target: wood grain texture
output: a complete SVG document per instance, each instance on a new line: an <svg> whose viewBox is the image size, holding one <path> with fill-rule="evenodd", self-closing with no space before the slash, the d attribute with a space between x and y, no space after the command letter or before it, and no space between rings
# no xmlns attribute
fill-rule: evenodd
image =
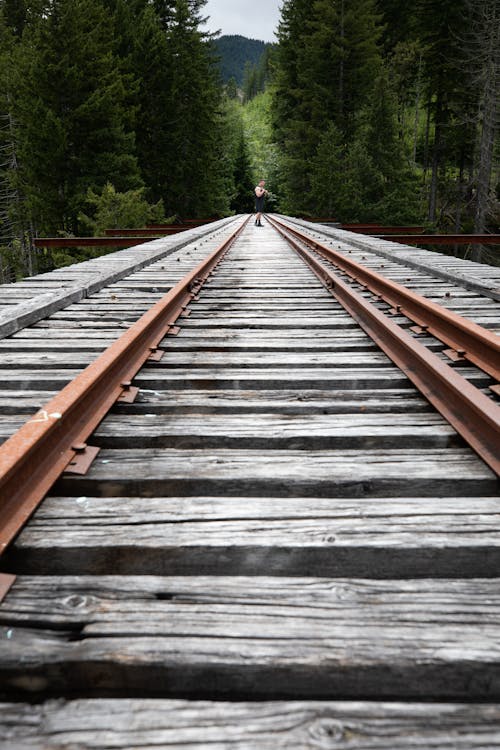
<svg viewBox="0 0 500 750"><path fill-rule="evenodd" d="M68 476L59 480L56 491L66 494L109 496L115 494L144 495L243 494L257 496L381 497L388 496L462 496L476 493L490 495L498 492L498 481L492 472L469 449L451 448L414 451L410 450L372 450L368 453L354 450L331 450L305 452L298 450L247 451L235 449L207 450L155 449L115 450L103 449L85 477L75 480Z"/></svg>
<svg viewBox="0 0 500 750"><path fill-rule="evenodd" d="M300 750L456 750L494 750L500 747L500 708L491 705L343 702L298 702L228 703L158 700L99 700L51 701L41 705L21 704L0 704L0 739L3 750L104 750L125 747L129 750L151 750L168 747L174 750Z"/></svg>
<svg viewBox="0 0 500 750"><path fill-rule="evenodd" d="M497 479L459 441L398 370L392 366L268 226L259 232L249 227L183 320L180 336L163 340L167 353L160 363L146 367L136 380L141 390L135 405L117 405L94 437L104 448L86 478L63 478L2 562L2 569L16 571L19 577L0 609L0 697L27 702L0 706L0 744L13 743L13 750L170 747L254 750L332 748L360 750L500 748L500 634L500 516ZM65 309L0 344L0 435L6 435L41 397L67 380L219 242L214 234L212 240L187 247ZM474 309L476 318L495 326L495 304L453 284L353 247L350 255L376 268L385 264L393 278L459 311ZM460 371L481 387L489 380L466 366ZM47 277L45 290L56 291L64 275ZM421 338L436 351L440 346L428 336Z"/></svg>
<svg viewBox="0 0 500 750"><path fill-rule="evenodd" d="M3 306L0 310L0 337L8 336L25 327L33 324L50 315L57 315L57 311L100 290L121 278L129 275L142 267L176 252L214 230L229 226L235 222L234 218L220 220L217 226L193 228L182 235L182 239L178 236L154 241L136 246L128 252L119 252L77 264L67 269L58 269L53 272L41 275L36 279L44 284L37 291L37 282L29 281L24 282L25 290L29 294L15 304ZM14 285L5 284L1 286L3 298L19 292ZM54 289L48 292L52 280Z"/></svg>
<svg viewBox="0 0 500 750"><path fill-rule="evenodd" d="M404 500L320 498L221 497L105 498L79 496L48 499L5 557L4 568L22 573L58 574L69 573L105 574L111 570L121 574L227 575L271 575L363 576L368 570L372 578L436 577L500 577L500 515L497 498L408 498Z"/></svg>
<svg viewBox="0 0 500 750"><path fill-rule="evenodd" d="M211 415L173 415L144 413L139 415L109 415L99 427L94 436L94 443L99 446L113 448L175 448L179 449L198 448L218 448L284 449L288 448L314 451L338 448L346 449L421 448L462 446L462 442L451 427L438 414L399 414L298 415L265 414ZM0 420L0 435L5 428Z"/></svg>
<svg viewBox="0 0 500 750"><path fill-rule="evenodd" d="M4 693L24 695L35 689L40 695L70 693L84 697L167 697L173 695L212 698L329 698L386 699L396 695L405 699L424 699L431 693L435 700L498 700L500 696L500 602L498 581L387 581L261 578L99 578L18 578L1 608L0 675Z"/></svg>

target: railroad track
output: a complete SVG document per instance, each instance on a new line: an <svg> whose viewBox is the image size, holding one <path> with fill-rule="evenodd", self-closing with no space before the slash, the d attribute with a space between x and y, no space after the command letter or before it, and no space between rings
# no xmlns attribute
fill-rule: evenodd
<svg viewBox="0 0 500 750"><path fill-rule="evenodd" d="M465 291L458 274L408 266L342 240L340 251L390 279L383 290L351 268L333 271L327 246L339 240L305 225L291 238L300 223L270 216L284 234L235 220L179 249L0 341L2 368L0 428L4 440L28 417L28 424L3 445L2 523L4 601L0 608L0 736L14 747L69 747L400 748L420 746L446 748L500 747L500 547L498 496L498 308L492 279L473 280L477 291ZM402 372L358 324L382 316L401 332L451 377L455 390L426 380L429 398L438 390L451 415L476 412L471 434L459 435L407 378L418 368L410 361ZM415 319L416 295L396 300L397 281L473 321L466 325L426 304L432 320ZM351 316L338 300L346 286L371 309ZM85 475L67 473L68 465L90 449L99 449ZM315 276L291 247L290 242L316 266ZM19 525L38 507L20 534ZM159 318L146 311L155 302Z"/></svg>

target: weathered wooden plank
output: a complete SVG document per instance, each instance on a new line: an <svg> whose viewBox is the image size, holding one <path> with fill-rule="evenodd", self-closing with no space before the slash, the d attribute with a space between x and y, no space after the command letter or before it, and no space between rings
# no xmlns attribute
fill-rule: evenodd
<svg viewBox="0 0 500 750"><path fill-rule="evenodd" d="M346 314L333 311L327 315L319 316L312 316L306 315L302 316L261 316L256 312L249 312L245 315L236 316L220 315L216 318L212 317L208 319L197 316L191 316L183 322L183 327L208 329L213 328L258 328L270 330L283 328L287 329L299 327L308 329L311 333L317 329L335 330L339 328L359 328L358 324Z"/></svg>
<svg viewBox="0 0 500 750"><path fill-rule="evenodd" d="M87 296L149 264L184 248L202 237L218 229L229 230L229 226L242 220L231 218L222 220L215 226L192 229L182 235L135 246L132 251L122 251L78 264L77 268L64 269L36 277L31 287L32 291L31 299L25 299L17 304L4 307L0 313L0 336L7 336L52 314L58 315L57 311ZM13 285L2 285L3 295L8 295ZM54 289L49 291L52 282ZM43 279L43 286L39 286ZM36 291L41 288L42 292Z"/></svg>
<svg viewBox="0 0 500 750"><path fill-rule="evenodd" d="M275 698L386 699L396 695L409 700L425 699L432 694L435 700L497 700L500 696L500 606L498 580L446 581L378 581L264 578L152 578L46 578L18 579L1 608L0 669L2 697L70 693L76 696L166 697L171 696ZM45 591L41 609L39 593Z"/></svg>
<svg viewBox="0 0 500 750"><path fill-rule="evenodd" d="M139 372L135 379L135 384L148 390L200 388L245 389L253 388L274 389L337 389L386 388L391 389L409 387L409 380L396 368L387 367L379 368L367 367L362 369L322 368L262 368L258 369L244 368L233 368L217 369L199 368L195 371L178 368L163 371L149 367ZM0 370L1 383L4 390L26 390L31 387L39 389L61 389L82 370L69 369L60 371L40 368L29 370L8 369ZM475 376L475 382L487 387L489 380L470 371L471 379Z"/></svg>
<svg viewBox="0 0 500 750"><path fill-rule="evenodd" d="M5 558L4 568L21 573L54 574L71 573L104 574L110 570L122 574L133 574L228 575L297 575L362 576L368 573L372 578L433 577L500 577L500 514L497 498L429 498L381 499L277 497L128 497L102 498L81 495L47 499Z"/></svg>
<svg viewBox="0 0 500 750"><path fill-rule="evenodd" d="M156 414L179 413L212 413L233 412L237 413L278 412L284 414L318 413L323 414L348 413L381 413L385 412L402 413L429 412L432 408L416 391L409 389L353 391L314 391L216 390L158 390L141 389L134 405L118 404L113 408L116 413L127 414L150 413L153 405ZM53 397L55 391L40 391L35 388L27 391L0 390L0 412L5 415L31 414L37 411Z"/></svg>
<svg viewBox="0 0 500 750"><path fill-rule="evenodd" d="M139 415L128 414L126 420L120 415L110 415L103 421L94 434L93 441L95 445L113 448L128 448L133 444L134 448L190 448L219 449L226 448L327 450L337 448L347 449L420 448L462 446L463 442L451 426L438 414L417 414L409 415L385 414L311 415L306 416L273 414L206 415L157 415L153 413L143 413ZM10 425L11 417L4 423L0 418L0 436Z"/></svg>
<svg viewBox="0 0 500 750"><path fill-rule="evenodd" d="M229 388L246 389L251 388L278 389L297 389L306 390L315 388L326 389L337 389L386 388L390 389L409 387L409 382L405 375L393 365L375 369L369 365L364 369L344 368L299 368L285 367L281 369L268 367L259 369L230 367L217 369L200 367L195 370L176 368L165 370L150 367L141 371L134 380L142 388L157 390L164 388ZM460 372L478 387L488 387L490 380L477 371L464 368ZM7 372L5 382L9 381Z"/></svg>
<svg viewBox="0 0 500 750"><path fill-rule="evenodd" d="M149 413L153 406L155 414L178 413L210 413L233 412L239 413L278 412L283 414L375 413L385 412L398 413L412 413L432 410L430 404L414 389L374 390L295 390L157 390L141 389L133 406L120 404L115 407L115 412L131 414ZM0 392L0 404L9 397L9 392ZM18 393L15 400L25 398Z"/></svg>
<svg viewBox="0 0 500 750"><path fill-rule="evenodd" d="M129 413L124 420L124 412L107 416L91 438L94 445L111 448L150 448L215 449L228 448L324 450L339 448L346 449L420 448L463 446L463 441L441 416L433 413L407 415L387 413L337 415L286 415L275 413L225 415L173 415L149 413L143 410L140 414ZM5 440L27 420L24 414L0 414L0 440Z"/></svg>
<svg viewBox="0 0 500 750"><path fill-rule="evenodd" d="M0 736L5 750L65 750L71 748L87 748L91 750L107 750L125 747L129 750L152 750L160 747L175 750L268 750L359 750L430 750L494 750L500 747L500 708L494 705L341 702L291 702L229 703L151 699L147 700L79 700L67 702L53 701L41 705L23 704L0 704Z"/></svg>
<svg viewBox="0 0 500 750"><path fill-rule="evenodd" d="M300 353L290 352L234 352L230 353L206 351L200 352L196 350L181 352L167 350L158 368L167 370L171 367L196 368L251 367L273 368L281 366L299 368L323 367L344 368L351 364L353 368L383 366L394 367L389 358L376 350L362 351L345 351L343 347L336 351L321 352L309 351ZM47 368L86 367L95 357L93 352L72 351L68 345L65 358L61 352L45 350L41 352L22 351L18 352L5 351L0 354L0 366L6 369L10 366L14 367L35 368L42 366Z"/></svg>
<svg viewBox="0 0 500 750"><path fill-rule="evenodd" d="M150 496L176 494L248 494L258 496L365 496L380 497L388 495L421 496L483 494L496 494L498 490L497 478L469 449L449 448L414 451L410 450L373 450L369 452L352 450L299 451L187 450L164 449L130 450L102 450L87 476L76 481L68 478L60 480L60 491L64 493L107 495L113 493Z"/></svg>
<svg viewBox="0 0 500 750"><path fill-rule="evenodd" d="M0 390L0 410L3 415L21 414L25 415L34 413L38 410L53 397L55 391L16 391L16 392Z"/></svg>

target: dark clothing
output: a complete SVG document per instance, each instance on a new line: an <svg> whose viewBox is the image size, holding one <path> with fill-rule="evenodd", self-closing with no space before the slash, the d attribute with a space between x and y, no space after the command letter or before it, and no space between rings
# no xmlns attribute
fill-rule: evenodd
<svg viewBox="0 0 500 750"><path fill-rule="evenodd" d="M255 205L255 209L257 213L261 213L262 212L264 208L265 194L261 194L263 195L259 197L256 196Z"/></svg>

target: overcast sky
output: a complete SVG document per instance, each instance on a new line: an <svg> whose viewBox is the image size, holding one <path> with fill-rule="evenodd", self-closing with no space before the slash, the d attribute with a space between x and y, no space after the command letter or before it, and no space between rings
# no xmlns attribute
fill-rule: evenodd
<svg viewBox="0 0 500 750"><path fill-rule="evenodd" d="M274 33L280 17L280 8L283 0L209 0L202 11L203 15L210 16L206 29L212 32L220 29L223 35L232 35L236 34L268 42L276 42Z"/></svg>

